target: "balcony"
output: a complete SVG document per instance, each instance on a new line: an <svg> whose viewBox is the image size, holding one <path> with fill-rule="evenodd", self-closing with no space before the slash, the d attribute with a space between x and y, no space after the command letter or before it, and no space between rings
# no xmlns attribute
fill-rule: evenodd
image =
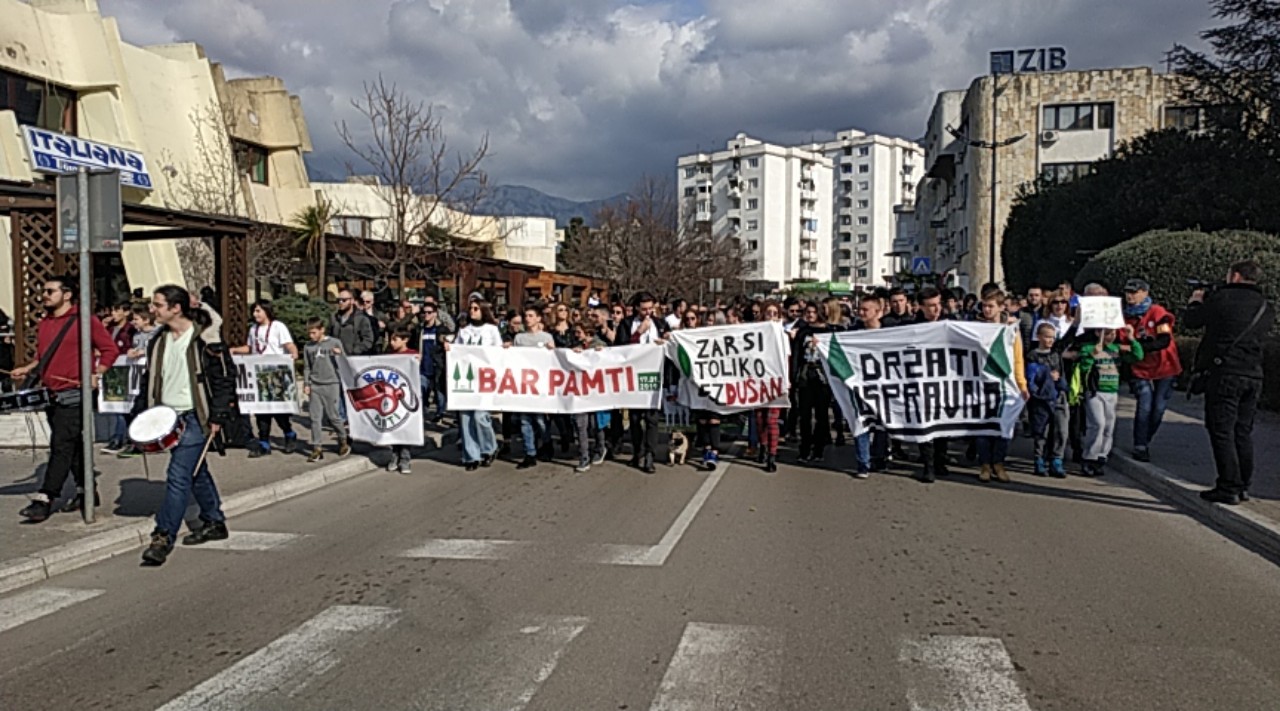
<svg viewBox="0 0 1280 711"><path fill-rule="evenodd" d="M817 259L817 251L813 249L802 249L800 255L801 253L801 259L805 261L811 261Z"/></svg>

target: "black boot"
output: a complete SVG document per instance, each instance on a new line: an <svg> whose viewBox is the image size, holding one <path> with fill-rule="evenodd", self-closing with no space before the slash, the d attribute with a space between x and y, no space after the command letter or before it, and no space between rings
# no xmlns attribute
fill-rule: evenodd
<svg viewBox="0 0 1280 711"><path fill-rule="evenodd" d="M766 455L765 462L765 471L769 473L773 473L777 472L776 459L774 455Z"/></svg>
<svg viewBox="0 0 1280 711"><path fill-rule="evenodd" d="M157 567L163 565L172 549L172 542L167 533L157 531L152 534L150 544L144 551L142 555L143 564L149 566Z"/></svg>
<svg viewBox="0 0 1280 711"><path fill-rule="evenodd" d="M193 531L182 539L183 545L191 546L200 545L207 542L227 539L229 535L225 522L203 521L203 525L197 530Z"/></svg>
<svg viewBox="0 0 1280 711"><path fill-rule="evenodd" d="M49 518L52 512L52 503L47 500L32 500L29 504L20 511L20 516L33 523L43 522Z"/></svg>
<svg viewBox="0 0 1280 711"><path fill-rule="evenodd" d="M516 468L519 470L523 470L532 468L538 466L538 459L533 456L526 455L518 464Z"/></svg>

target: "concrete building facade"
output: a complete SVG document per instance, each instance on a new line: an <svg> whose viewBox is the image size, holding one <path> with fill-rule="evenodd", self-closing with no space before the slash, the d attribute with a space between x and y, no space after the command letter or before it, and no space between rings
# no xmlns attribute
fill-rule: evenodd
<svg viewBox="0 0 1280 711"><path fill-rule="evenodd" d="M832 160L822 153L820 146L790 147L769 144L739 133L720 152L686 155L677 159L677 193L680 223L688 228L708 228L714 237L739 240L742 247L748 280L778 286L797 281L830 281L832 272Z"/></svg>
<svg viewBox="0 0 1280 711"><path fill-rule="evenodd" d="M822 144L822 151L833 163L833 280L866 287L884 286L891 281L900 265L895 253L900 231L910 236L912 229L899 226L905 214L909 222L916 198L916 185L922 172L923 150L915 143L904 139L880 135L869 135L853 129L838 132L834 140Z"/></svg>
<svg viewBox="0 0 1280 711"><path fill-rule="evenodd" d="M916 229L927 253L933 256L935 271L947 274L952 283L974 291L986 282L1004 280L999 257L1000 239L1018 189L1042 176L1054 181L1070 180L1089 171L1091 164L1114 153L1117 146L1146 132L1182 120L1184 112L1178 101L1177 78L1140 67L1045 73L1014 74L976 78L966 91L946 91L937 96L923 139L925 170L917 188ZM990 271L992 212L991 150L970 145L967 140L1000 141L1020 136L1021 140L998 150L996 168L995 241L996 270ZM998 80L999 89L993 111L993 94Z"/></svg>

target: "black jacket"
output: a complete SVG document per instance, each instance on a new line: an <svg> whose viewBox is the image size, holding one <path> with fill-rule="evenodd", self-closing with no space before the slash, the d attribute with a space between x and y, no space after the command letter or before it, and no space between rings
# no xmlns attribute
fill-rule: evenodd
<svg viewBox="0 0 1280 711"><path fill-rule="evenodd" d="M236 388L237 370L225 343L205 343L198 334L193 334L186 356L191 380L190 385L196 414L201 426L207 428L210 423L225 427L238 422L238 400ZM161 391L161 366L165 351L170 342L168 327L161 327L150 341L147 350L147 365L144 372L143 387L134 402L132 413L135 417L157 402Z"/></svg>
<svg viewBox="0 0 1280 711"><path fill-rule="evenodd" d="M1256 285L1239 283L1222 286L1208 296L1203 303L1188 304L1183 319L1183 325L1189 328L1204 328L1205 332L1195 358L1195 371L1211 370L1218 374L1228 374L1261 379L1263 375L1263 355L1265 338L1274 325L1276 315L1274 306L1266 301L1264 294ZM1256 324L1249 327L1260 307L1264 310L1262 316Z"/></svg>
<svg viewBox="0 0 1280 711"><path fill-rule="evenodd" d="M615 334L614 346L632 345L631 336L633 325L638 318L634 316L630 316L623 319L620 323ZM651 319L652 327L657 329L656 333L658 338L665 338L669 332L669 327L665 320L655 315Z"/></svg>

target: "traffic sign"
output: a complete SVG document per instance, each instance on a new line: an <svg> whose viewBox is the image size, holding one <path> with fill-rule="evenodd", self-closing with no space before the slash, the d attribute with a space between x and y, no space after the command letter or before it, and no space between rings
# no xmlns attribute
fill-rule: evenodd
<svg viewBox="0 0 1280 711"><path fill-rule="evenodd" d="M918 276L925 276L932 273L931 258L924 256L918 256L912 258L911 270L912 274Z"/></svg>

